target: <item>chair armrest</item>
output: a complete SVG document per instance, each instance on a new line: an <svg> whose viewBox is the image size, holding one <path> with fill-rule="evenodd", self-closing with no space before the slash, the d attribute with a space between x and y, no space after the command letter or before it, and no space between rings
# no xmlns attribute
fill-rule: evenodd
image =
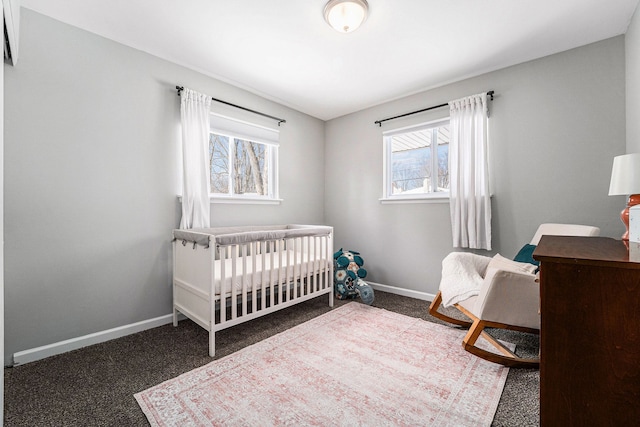
<svg viewBox="0 0 640 427"><path fill-rule="evenodd" d="M486 273L480 293L474 307L473 314L482 320L536 329L540 329L539 303L540 305L539 285L536 281L536 275L489 268Z"/></svg>

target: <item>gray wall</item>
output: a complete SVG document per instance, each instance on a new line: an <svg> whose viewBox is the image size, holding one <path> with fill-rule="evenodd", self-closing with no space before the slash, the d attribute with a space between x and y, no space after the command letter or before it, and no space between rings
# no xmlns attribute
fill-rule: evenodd
<svg viewBox="0 0 640 427"><path fill-rule="evenodd" d="M174 85L181 84L222 99L287 119L281 128L280 169L280 192L284 202L278 206L234 205L212 205L212 225L303 222L323 223L324 159L324 122L198 73L23 9L21 28L20 62L16 68L5 66L5 255L6 331L5 362L16 352L164 315L171 313L170 230L179 224L177 146L179 127L179 101Z"/></svg>
<svg viewBox="0 0 640 427"><path fill-rule="evenodd" d="M496 96L490 107L490 157L493 221L493 250L511 258L523 244L528 242L539 224L545 222L568 222L601 226L603 235L620 237L624 229L617 216L624 204L624 198L607 196L613 156L625 153L625 80L624 37L620 36L580 48L508 68L411 96L329 121L326 126L326 167L325 220L335 227L336 246L362 251L369 281L432 294L438 291L442 258L453 249L448 204L381 204L378 199L382 196L382 130L447 116L447 109L435 110L400 121L386 122L380 129L373 121L489 90L495 90Z"/></svg>
<svg viewBox="0 0 640 427"><path fill-rule="evenodd" d="M637 8L632 19L625 36L626 84L626 141L627 139L626 149L627 153L633 153L640 152L640 111L640 15L639 8Z"/></svg>

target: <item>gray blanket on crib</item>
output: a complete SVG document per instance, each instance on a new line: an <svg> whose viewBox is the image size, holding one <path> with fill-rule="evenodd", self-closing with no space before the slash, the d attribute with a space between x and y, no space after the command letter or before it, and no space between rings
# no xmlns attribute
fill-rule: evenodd
<svg viewBox="0 0 640 427"><path fill-rule="evenodd" d="M256 241L263 241L293 238L308 236L323 236L332 233L332 227L311 225L291 225L259 226L224 227L210 228L202 228L182 230L173 230L173 236L176 240L196 243L200 245L208 246L212 240L215 240L215 245L224 245L241 244Z"/></svg>

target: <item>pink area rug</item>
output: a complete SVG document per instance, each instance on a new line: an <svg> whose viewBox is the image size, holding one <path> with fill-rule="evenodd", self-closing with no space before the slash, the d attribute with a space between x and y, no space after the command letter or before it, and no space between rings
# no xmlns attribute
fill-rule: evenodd
<svg viewBox="0 0 640 427"><path fill-rule="evenodd" d="M341 425L369 425L489 426L495 413L509 369L487 362L464 351L461 345L463 331L361 304L352 302L293 328L135 395L138 402L152 426L275 425L318 426Z"/></svg>

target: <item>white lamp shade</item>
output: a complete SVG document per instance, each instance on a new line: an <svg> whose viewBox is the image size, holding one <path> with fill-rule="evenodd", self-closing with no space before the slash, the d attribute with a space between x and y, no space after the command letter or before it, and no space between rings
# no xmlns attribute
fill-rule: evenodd
<svg viewBox="0 0 640 427"><path fill-rule="evenodd" d="M354 31L363 23L367 16L368 4L366 0L331 0L326 5L324 11L325 20L336 30L343 33L348 33Z"/></svg>
<svg viewBox="0 0 640 427"><path fill-rule="evenodd" d="M609 195L627 195L640 194L640 153L633 153L631 154L621 155L614 158L610 184Z"/></svg>

